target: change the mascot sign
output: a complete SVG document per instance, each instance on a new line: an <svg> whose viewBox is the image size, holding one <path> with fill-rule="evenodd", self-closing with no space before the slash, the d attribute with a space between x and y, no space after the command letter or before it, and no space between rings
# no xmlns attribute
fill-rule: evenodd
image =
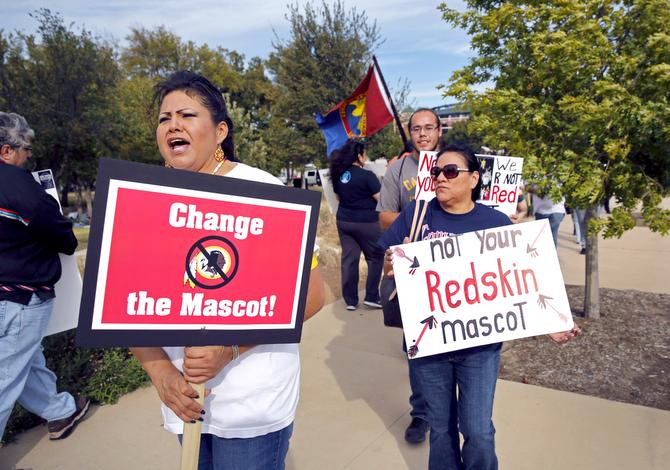
<svg viewBox="0 0 670 470"><path fill-rule="evenodd" d="M557 256L548 222L541 220L522 224L478 231L447 237L426 240L392 247L394 255L393 269L395 276L409 358L420 357L513 339L568 330L572 328L573 321Z"/></svg>
<svg viewBox="0 0 670 470"><path fill-rule="evenodd" d="M103 159L97 183L96 205L91 233L77 343L90 346L239 344L299 341L318 212L319 194L272 185Z"/></svg>

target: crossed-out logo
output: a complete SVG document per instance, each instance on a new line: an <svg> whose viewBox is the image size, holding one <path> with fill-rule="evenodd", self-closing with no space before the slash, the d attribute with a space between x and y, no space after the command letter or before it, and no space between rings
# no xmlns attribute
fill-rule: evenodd
<svg viewBox="0 0 670 470"><path fill-rule="evenodd" d="M196 241L189 250L186 257L186 268L183 280L184 284L188 284L194 289L196 285L204 289L217 289L226 285L232 280L237 272L239 264L239 257L238 252L233 243L221 236L207 236Z"/></svg>
<svg viewBox="0 0 670 470"><path fill-rule="evenodd" d="M340 176L340 182L344 184L347 184L351 179L351 172L347 170Z"/></svg>

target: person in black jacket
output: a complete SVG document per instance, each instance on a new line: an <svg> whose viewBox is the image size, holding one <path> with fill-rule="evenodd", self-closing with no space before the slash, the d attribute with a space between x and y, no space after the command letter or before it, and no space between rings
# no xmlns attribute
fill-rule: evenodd
<svg viewBox="0 0 670 470"><path fill-rule="evenodd" d="M22 167L31 154L31 140L34 134L23 117L17 114L0 112L0 425L1 438L15 402L19 402L24 408L48 421L49 439L65 438L88 410L89 400L83 396L75 398L68 393L57 393L56 376L46 366L41 344L42 337L47 327L52 310L55 296L54 286L61 275L61 266L58 253L73 254L77 245L71 223L61 215L58 204Z"/></svg>
<svg viewBox="0 0 670 470"><path fill-rule="evenodd" d="M336 215L338 232L342 249L341 263L342 293L348 310L355 310L358 305L359 260L362 249L368 268L364 305L373 308L381 308L379 293L379 285L383 264L384 253L376 242L381 235L379 216L376 210L381 184L374 173L363 168L365 161L365 148L361 142L350 140L330 155L330 177L339 202L338 210Z"/></svg>

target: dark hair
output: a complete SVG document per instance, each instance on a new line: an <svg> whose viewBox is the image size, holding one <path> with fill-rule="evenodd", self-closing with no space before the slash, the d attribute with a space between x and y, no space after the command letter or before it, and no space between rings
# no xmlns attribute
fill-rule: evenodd
<svg viewBox="0 0 670 470"><path fill-rule="evenodd" d="M365 147L363 143L357 140L349 139L344 145L332 152L329 158L330 177L335 192L337 192L337 187L341 176L346 171L357 161L359 155L363 154L365 150Z"/></svg>
<svg viewBox="0 0 670 470"><path fill-rule="evenodd" d="M477 184L471 193L471 198L473 202L479 199L482 181L481 180L481 169L480 162L473 149L467 144L463 142L456 142L446 145L439 151L436 157L436 163L442 154L449 152L459 153L464 159L468 170L472 172L476 171L480 175Z"/></svg>
<svg viewBox="0 0 670 470"><path fill-rule="evenodd" d="M227 159L231 161L240 161L235 157L234 140L234 128L233 123L228 113L226 104L221 91L202 75L186 70L176 72L166 79L156 84L154 88L154 103L160 106L164 98L170 93L176 91L183 91L188 95L192 97L197 97L202 104L207 108L211 115L215 125L223 121L227 124L228 130L228 134L221 144L221 147Z"/></svg>
<svg viewBox="0 0 670 470"><path fill-rule="evenodd" d="M428 108L419 108L412 113L409 119L407 127L411 132L412 121L415 115L420 112L428 112L434 115L436 121L436 125L441 128L441 121L438 115L434 109Z"/></svg>

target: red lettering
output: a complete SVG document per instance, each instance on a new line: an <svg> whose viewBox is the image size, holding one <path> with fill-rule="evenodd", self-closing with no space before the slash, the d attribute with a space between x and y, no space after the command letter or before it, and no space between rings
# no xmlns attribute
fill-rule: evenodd
<svg viewBox="0 0 670 470"><path fill-rule="evenodd" d="M419 172L424 171L430 171L430 167L431 169L434 164L434 156L430 154L424 154L423 159L422 157L419 169Z"/></svg>
<svg viewBox="0 0 670 470"><path fill-rule="evenodd" d="M479 293L477 279L476 281L475 267L473 262L471 262L471 267L472 277L466 278L463 284L464 295L465 299L468 304L480 303ZM474 296L471 298L469 295L470 288L474 288Z"/></svg>
<svg viewBox="0 0 670 470"><path fill-rule="evenodd" d="M486 286L491 287L492 290L490 294L484 293L483 296L488 301L494 300L497 296L498 291L496 283L493 281L486 281L490 277L494 279L498 276L493 272L487 272L481 277L482 284Z"/></svg>
<svg viewBox="0 0 670 470"><path fill-rule="evenodd" d="M439 306L442 312L445 313L442 302L440 294L438 288L440 283L440 279L439 274L433 271L425 271L426 284L429 298L430 307L431 311L435 311L435 305L433 299L433 295L436 295L439 303ZM431 277L435 281L436 281L434 285L431 281Z"/></svg>
<svg viewBox="0 0 670 470"><path fill-rule="evenodd" d="M445 288L445 292L447 304L452 308L458 307L462 303L459 299L452 303L451 297L457 294L460 288L459 282L451 280L446 283ZM455 286L455 289L452 293L451 286Z"/></svg>
<svg viewBox="0 0 670 470"><path fill-rule="evenodd" d="M511 273L511 269L504 272L502 266L500 257L497 261L499 277L502 291L503 297L507 297L507 292L508 290L510 295L514 295L510 285L506 277Z"/></svg>
<svg viewBox="0 0 670 470"><path fill-rule="evenodd" d="M508 191L500 189L500 194L498 198L498 202L506 202L506 198L508 194Z"/></svg>
<svg viewBox="0 0 670 470"><path fill-rule="evenodd" d="M489 198L490 200L497 201L497 196L500 190L500 186L496 185L492 185Z"/></svg>

